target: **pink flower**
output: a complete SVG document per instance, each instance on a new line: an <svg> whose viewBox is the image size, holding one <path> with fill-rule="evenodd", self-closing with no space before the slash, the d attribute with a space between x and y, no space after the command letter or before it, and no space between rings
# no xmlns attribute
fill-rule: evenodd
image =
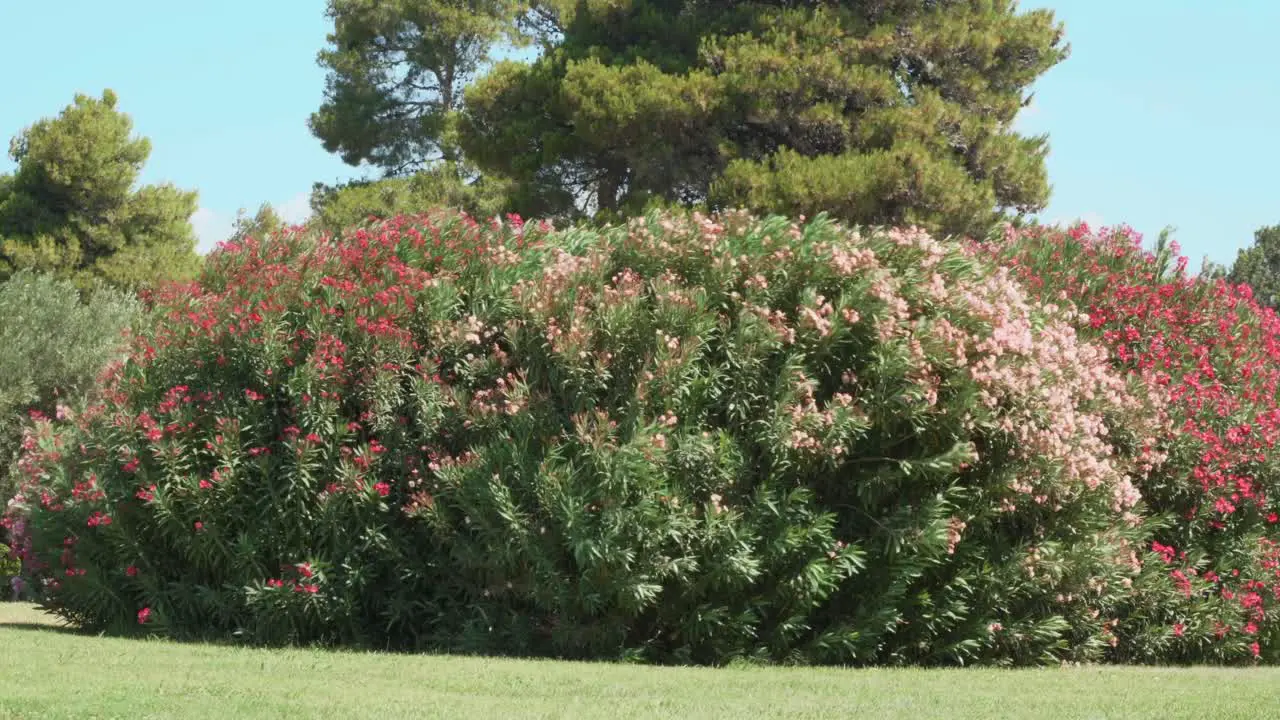
<svg viewBox="0 0 1280 720"><path fill-rule="evenodd" d="M1175 623L1172 628L1175 637L1183 637L1185 632L1185 626L1181 623Z"/></svg>
<svg viewBox="0 0 1280 720"><path fill-rule="evenodd" d="M1157 541L1152 541L1152 552L1161 555L1164 562L1167 564L1173 563L1176 551L1173 547L1161 544Z"/></svg>
<svg viewBox="0 0 1280 720"><path fill-rule="evenodd" d="M199 487L202 489L209 489L213 487L213 484L209 480L201 479L199 482Z"/></svg>
<svg viewBox="0 0 1280 720"><path fill-rule="evenodd" d="M374 488L378 495L384 497L388 496L390 492L390 487L387 483L383 482L379 482L374 485Z"/></svg>
<svg viewBox="0 0 1280 720"><path fill-rule="evenodd" d="M203 530L204 526L202 522L196 521L194 524L194 529L198 532Z"/></svg>
<svg viewBox="0 0 1280 720"><path fill-rule="evenodd" d="M152 612L149 607L145 607L138 611L137 616L139 624L146 624L150 619Z"/></svg>

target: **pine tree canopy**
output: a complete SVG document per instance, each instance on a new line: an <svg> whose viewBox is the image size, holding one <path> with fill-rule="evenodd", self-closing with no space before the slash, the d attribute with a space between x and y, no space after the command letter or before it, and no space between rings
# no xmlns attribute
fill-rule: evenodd
<svg viewBox="0 0 1280 720"><path fill-rule="evenodd" d="M441 160L465 162L478 173L512 181L523 196L579 203L587 210L634 211L653 201L809 215L824 211L857 224L917 224L950 233L981 233L995 220L1037 211L1047 203L1046 138L1022 136L1012 127L1035 79L1066 57L1062 28L1049 10L1020 11L1013 0L877 0L865 2L732 2L701 0L548 0L534 3L331 0L335 31L320 61L330 70L327 100L312 121L317 136L349 162L374 164L390 174L411 172ZM542 51L533 62L489 62L500 43L531 43Z"/></svg>
<svg viewBox="0 0 1280 720"><path fill-rule="evenodd" d="M116 109L117 96L109 89L98 99L81 94L56 117L40 120L13 139L9 153L18 166L13 175L0 178L0 279L24 268L56 274L86 287L99 280L123 288L139 288L164 280L190 277L198 266L194 231L189 221L197 206L197 194L166 184L137 187L138 176L151 151L149 140L132 136L132 119Z"/></svg>

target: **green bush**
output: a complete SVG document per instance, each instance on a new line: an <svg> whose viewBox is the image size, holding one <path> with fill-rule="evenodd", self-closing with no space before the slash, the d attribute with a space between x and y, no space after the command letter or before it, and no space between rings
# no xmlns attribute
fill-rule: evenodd
<svg viewBox="0 0 1280 720"><path fill-rule="evenodd" d="M618 228L553 232L512 221L486 228L452 212L395 220L332 237L293 233L230 244L209 258L199 284L158 295L156 311L98 406L65 422L41 421L22 464L25 487L8 516L28 571L50 609L92 629L251 640L717 663L736 659L836 663L1038 663L1101 658L1113 640L1111 614L1127 597L1149 536L1131 479L1154 414L1109 367L1106 353L1077 339L1073 311L1031 302L1007 273L915 231L851 231L821 218L800 226L780 218L652 214Z"/></svg>
<svg viewBox="0 0 1280 720"><path fill-rule="evenodd" d="M20 562L7 545L0 543L0 602L17 599L12 584L13 579L17 577L21 570Z"/></svg>
<svg viewBox="0 0 1280 720"><path fill-rule="evenodd" d="M1151 517L1160 521L1146 575L1131 603L1118 615L1115 659L1126 662L1280 660L1280 397L1280 317L1254 300L1252 288L1187 273L1188 259L1179 256L1177 245L1162 237L1152 252L1143 249L1141 236L1126 227L1093 231L1085 224L1066 229L1030 227L982 245L982 253L1013 268L1035 297L1068 298L1089 316L1081 334L1108 348L1114 368L1143 384L1142 392L1160 411L1164 426L1146 451L1159 462L1153 471L1137 481Z"/></svg>
<svg viewBox="0 0 1280 720"><path fill-rule="evenodd" d="M123 359L126 348L123 334L139 312L139 303L126 293L104 287L84 297L74 284L23 270L0 285L0 498L7 502L15 490L6 470L19 446L28 415L33 412L54 416L60 406L77 405L106 365L114 359Z"/></svg>
<svg viewBox="0 0 1280 720"><path fill-rule="evenodd" d="M20 572L20 566L16 557L14 557L10 547L4 544L0 544L0 581L7 585L9 579Z"/></svg>

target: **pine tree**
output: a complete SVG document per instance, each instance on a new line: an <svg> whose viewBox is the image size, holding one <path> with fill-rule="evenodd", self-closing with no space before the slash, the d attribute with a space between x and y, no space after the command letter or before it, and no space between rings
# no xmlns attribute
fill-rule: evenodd
<svg viewBox="0 0 1280 720"><path fill-rule="evenodd" d="M166 184L135 187L141 169L150 154L150 141L132 135L132 119L116 109L117 95L107 89L99 100L82 94L58 116L41 120L15 137L9 151L18 168L13 175L0 180L0 279L22 269L51 272L87 289L97 278L122 288L139 288L162 280L190 277L198 266L194 232L189 221L197 206L196 194Z"/></svg>
<svg viewBox="0 0 1280 720"><path fill-rule="evenodd" d="M563 0L538 4L550 26L542 55L534 64L503 63L467 90L460 140L466 156L486 172L498 172L534 186L554 186L606 210L641 206L652 198L798 214L825 211L852 222L880 224L917 223L948 232L981 232L1001 214L1034 212L1047 202L1046 138L1020 136L1011 127L1034 79L1065 57L1061 28L1049 10L1019 12L1013 0L885 0L811 3L648 0Z"/></svg>
<svg viewBox="0 0 1280 720"><path fill-rule="evenodd" d="M330 150L352 165L369 164L394 177L431 168L438 161L459 160L453 128L465 87L488 62L492 47L504 39L520 41L516 25L522 4L505 0L329 0L327 13L334 25L328 45L318 56L319 63L328 71L324 103L310 118L312 133Z"/></svg>

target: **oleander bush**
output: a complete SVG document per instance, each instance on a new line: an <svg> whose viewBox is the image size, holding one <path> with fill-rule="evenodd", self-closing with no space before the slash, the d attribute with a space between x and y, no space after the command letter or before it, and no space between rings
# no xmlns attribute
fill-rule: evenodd
<svg viewBox="0 0 1280 720"><path fill-rule="evenodd" d="M1033 295L1045 302L1068 298L1089 319L1081 334L1109 349L1114 369L1144 384L1143 393L1166 412L1169 423L1152 449L1164 459L1159 468L1136 481L1158 529L1151 542L1159 575L1135 597L1118 624L1118 659L1131 661L1210 660L1257 656L1273 661L1280 657L1280 456L1276 446L1280 436L1280 317L1254 301L1250 287L1191 276L1176 244L1162 237L1153 251L1143 250L1141 236L1126 227L1098 230L1079 225L1069 229L1028 228L979 247L977 252L1011 268Z"/></svg>
<svg viewBox="0 0 1280 720"><path fill-rule="evenodd" d="M64 420L41 420L26 437L21 492L6 515L27 578L52 610L91 629L191 637L707 663L739 659L802 663L1023 664L1107 659L1117 652L1117 619L1141 593L1178 598L1163 567L1139 486L1155 490L1171 402L1078 333L1086 324L1069 302L1034 300L1006 269L963 246L911 230L847 229L832 222L654 212L620 227L560 231L511 218L485 225L443 210L326 235L299 229L219 248L195 283L160 291L127 360L111 371L98 404Z"/></svg>

